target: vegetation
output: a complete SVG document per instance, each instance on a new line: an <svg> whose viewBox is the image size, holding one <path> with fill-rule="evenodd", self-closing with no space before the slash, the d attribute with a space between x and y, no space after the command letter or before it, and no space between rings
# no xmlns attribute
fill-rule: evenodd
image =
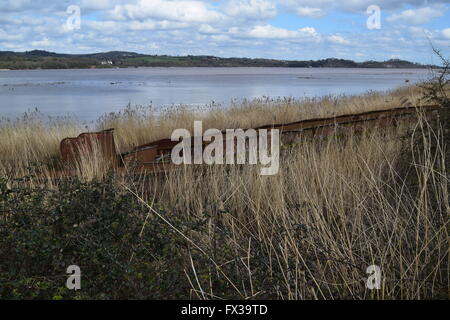
<svg viewBox="0 0 450 320"><path fill-rule="evenodd" d="M448 146L444 139L449 123L430 122L422 116L416 125L380 130L370 129L361 134L309 140L282 148L280 171L276 176L260 176L258 166L189 166L163 174L107 173L100 173L87 162L73 178L51 179L49 171L59 165L58 145L61 138L78 134L86 129L71 119L55 119L47 121L36 111L14 121L2 121L0 128L0 297L11 299L168 299L172 298L303 299L446 299L449 285L448 262L449 249L448 230L449 199ZM369 93L365 96L298 100L291 99L242 101L227 109L212 105L198 112L181 107L157 112L151 108L131 108L99 118L98 128L115 126L118 146L123 152L134 145L168 136L173 128L190 128L194 119L204 121L204 127L233 128L386 108L408 104L417 105L428 91L415 87L407 87L387 94ZM380 265L383 277L381 290L368 290L365 284L366 268L373 264ZM66 289L66 268L73 264L81 266L81 291Z"/></svg>
<svg viewBox="0 0 450 320"><path fill-rule="evenodd" d="M421 68L430 67L419 64L397 59L380 62L375 61L357 62L341 59L327 59L315 61L299 61L264 59L236 58L223 58L211 56L186 56L146 55L129 52L114 51L103 53L72 55L74 54L61 54L38 50L23 52L0 51L0 69L55 69L78 68L100 68L123 67L334 67L357 68Z"/></svg>

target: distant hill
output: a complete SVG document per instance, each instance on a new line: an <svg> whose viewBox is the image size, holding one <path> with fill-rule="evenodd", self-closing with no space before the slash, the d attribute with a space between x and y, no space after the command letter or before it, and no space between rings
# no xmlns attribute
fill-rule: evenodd
<svg viewBox="0 0 450 320"><path fill-rule="evenodd" d="M298 68L302 67L319 68L323 67L344 68L428 68L437 66L424 65L403 60L395 59L384 61L375 61L357 62L350 60L332 58L319 60L300 61L290 60L261 59L239 58L224 58L212 56L190 56L145 55L133 52L115 51L87 54L63 54L38 50L23 52L0 51L0 69L56 69L79 68L100 68L123 67L281 67Z"/></svg>

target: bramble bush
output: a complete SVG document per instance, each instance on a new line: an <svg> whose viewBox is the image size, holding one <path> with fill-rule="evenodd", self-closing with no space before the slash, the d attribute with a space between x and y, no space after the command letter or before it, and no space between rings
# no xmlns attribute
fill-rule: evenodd
<svg viewBox="0 0 450 320"><path fill-rule="evenodd" d="M178 298L188 286L182 271L174 271L180 264L176 262L183 244L161 220L147 214L135 197L118 186L110 178L105 181L84 183L76 180L65 181L54 190L39 187L14 189L9 188L6 179L0 179L0 299L64 299L171 298ZM78 265L81 269L81 280L82 290L77 292L66 289L66 270L69 265ZM147 218L146 227L142 224Z"/></svg>

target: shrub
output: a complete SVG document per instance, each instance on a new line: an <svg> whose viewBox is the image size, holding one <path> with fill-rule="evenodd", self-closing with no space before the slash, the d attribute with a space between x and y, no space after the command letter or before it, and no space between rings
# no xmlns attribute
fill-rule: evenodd
<svg viewBox="0 0 450 320"><path fill-rule="evenodd" d="M128 298L177 298L183 290L184 277L182 271L177 271L179 254L181 244L172 236L173 232L159 220L145 214L143 208L132 195L115 184L111 177L101 182L97 181L85 183L76 180L66 181L53 190L40 187L31 187L11 190L4 179L0 182L0 298L74 299L79 298L107 299ZM78 292L68 290L65 285L67 277L66 270L69 265L77 265L81 268L82 290ZM147 227L141 232L145 219Z"/></svg>

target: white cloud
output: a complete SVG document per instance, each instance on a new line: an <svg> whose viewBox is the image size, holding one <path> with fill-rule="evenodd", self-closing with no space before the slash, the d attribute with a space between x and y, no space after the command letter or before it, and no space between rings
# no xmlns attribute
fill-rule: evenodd
<svg viewBox="0 0 450 320"><path fill-rule="evenodd" d="M168 21L166 20L158 21L154 21L148 20L150 21L143 21L145 22L137 21L131 21L126 23L123 27L124 28L130 30L140 31L147 30L163 30L180 29L189 27L188 23Z"/></svg>
<svg viewBox="0 0 450 320"><path fill-rule="evenodd" d="M449 39L450 39L450 28L447 28L441 31L441 32L444 37L444 38Z"/></svg>
<svg viewBox="0 0 450 320"><path fill-rule="evenodd" d="M319 8L305 7L300 7L302 8L298 8L296 12L298 15L313 18L319 18L325 15L325 11Z"/></svg>
<svg viewBox="0 0 450 320"><path fill-rule="evenodd" d="M220 33L220 30L211 26L212 25L205 24L203 24L199 26L198 30L200 33L211 34L215 34Z"/></svg>
<svg viewBox="0 0 450 320"><path fill-rule="evenodd" d="M289 30L272 26L273 25L262 25L256 26L246 33L248 36L256 38L275 39L286 39L305 38L314 39L318 37L318 34L314 28L308 27L303 28L296 30Z"/></svg>
<svg viewBox="0 0 450 320"><path fill-rule="evenodd" d="M279 0L280 3L286 10L294 12L298 15L313 18L319 18L325 15L327 11L335 2L335 0Z"/></svg>
<svg viewBox="0 0 450 320"><path fill-rule="evenodd" d="M264 0L230 0L224 7L224 13L230 16L235 17L247 17L251 19L265 19L274 17L277 13L276 7L276 3L274 1Z"/></svg>
<svg viewBox="0 0 450 320"><path fill-rule="evenodd" d="M413 37L417 39L424 39L431 38L433 37L433 33L428 30L424 28L415 26L412 26L407 29L411 35Z"/></svg>
<svg viewBox="0 0 450 320"><path fill-rule="evenodd" d="M445 6L439 5L429 7L424 7L416 9L411 9L405 10L399 13L394 14L387 18L386 20L390 22L400 22L410 24L423 24L427 23L433 19L439 17L443 16L446 10Z"/></svg>
<svg viewBox="0 0 450 320"><path fill-rule="evenodd" d="M206 23L219 21L224 18L223 14L217 11L210 9L207 4L201 1L189 0L176 0L172 1L158 0L139 0L136 4L116 5L112 11L110 11L111 17L120 20L140 20L150 18L184 22Z"/></svg>
<svg viewBox="0 0 450 320"><path fill-rule="evenodd" d="M350 44L350 41L346 39L340 35L339 34L335 34L333 35L329 35L327 39L331 42L337 44Z"/></svg>
<svg viewBox="0 0 450 320"><path fill-rule="evenodd" d="M7 0L0 0L0 10L5 11L11 11L20 10L25 8L29 6L31 2L31 0L17 0L13 1Z"/></svg>
<svg viewBox="0 0 450 320"><path fill-rule="evenodd" d="M81 0L80 5L81 9L84 10L97 10L108 9L113 7L116 1L112 0Z"/></svg>
<svg viewBox="0 0 450 320"><path fill-rule="evenodd" d="M220 42L228 42L228 44L231 40L231 38L227 35L212 35L211 38L213 41Z"/></svg>
<svg viewBox="0 0 450 320"><path fill-rule="evenodd" d="M436 4L444 4L448 2L447 0L391 0L376 0L378 1L370 0L346 0L338 1L334 1L336 7L343 10L354 12L365 12L367 8L371 5L375 5L379 6L382 10L387 11L397 10L405 7L406 6L415 6L413 7L422 6L425 4L430 6Z"/></svg>
<svg viewBox="0 0 450 320"><path fill-rule="evenodd" d="M7 32L6 32L2 29L0 29L0 40L5 41L17 41L22 39L23 38L21 34L11 34Z"/></svg>
<svg viewBox="0 0 450 320"><path fill-rule="evenodd" d="M115 21L91 21L87 20L89 21L82 21L82 23L81 27L83 28L87 27L96 31L108 33L120 31L120 27L118 23Z"/></svg>
<svg viewBox="0 0 450 320"><path fill-rule="evenodd" d="M320 9L324 15L331 10L336 10L348 12L355 12L363 14L370 5L377 5L384 11L388 11L397 10L405 7L406 6L415 6L413 7L422 6L425 2L429 7L438 4L444 5L448 3L448 0L401 0L403 1L395 0L319 0L278 0L281 6L292 12L296 12L301 15L298 11L299 8L309 8Z"/></svg>
<svg viewBox="0 0 450 320"><path fill-rule="evenodd" d="M37 48L48 47L53 43L46 37L41 40L36 41L32 41L32 46Z"/></svg>

